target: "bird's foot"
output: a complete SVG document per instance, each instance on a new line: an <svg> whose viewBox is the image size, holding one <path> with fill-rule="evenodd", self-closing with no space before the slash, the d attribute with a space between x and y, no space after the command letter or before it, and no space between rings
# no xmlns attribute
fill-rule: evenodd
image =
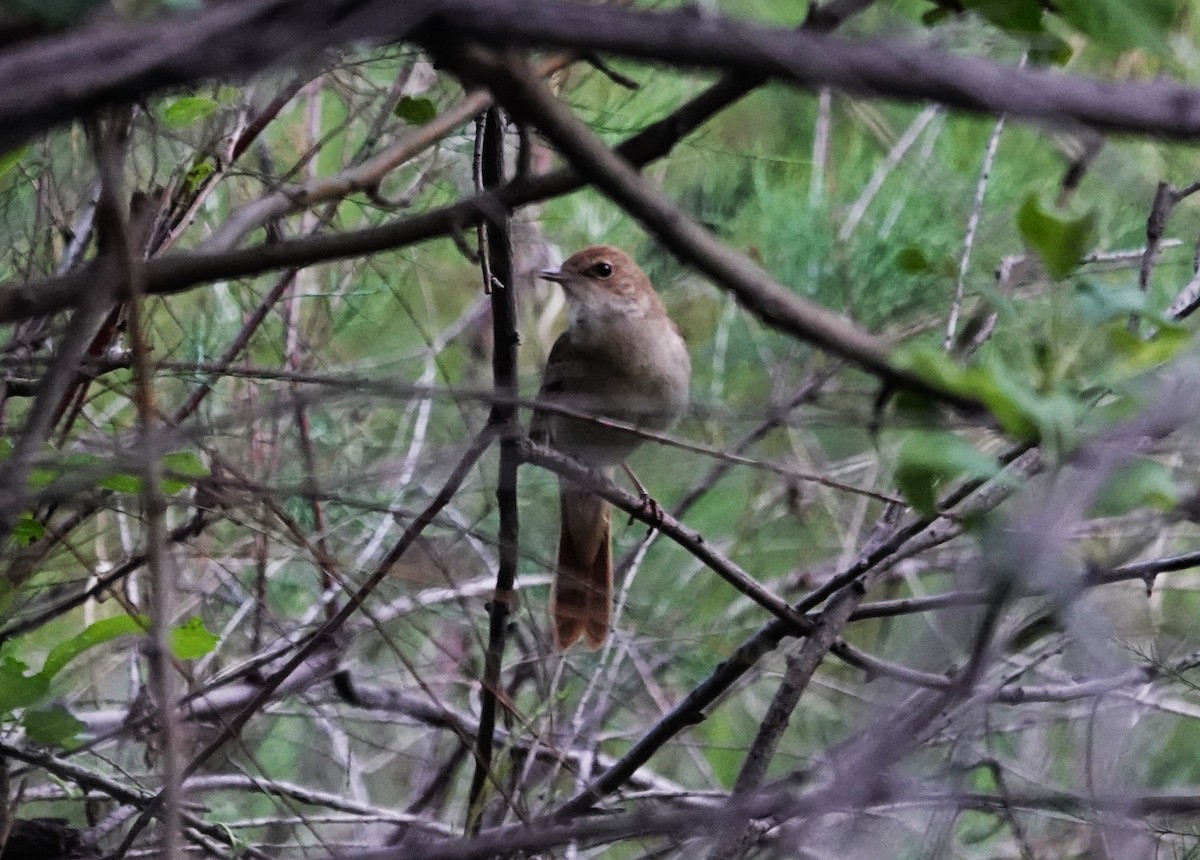
<svg viewBox="0 0 1200 860"><path fill-rule="evenodd" d="M641 520L647 522L651 529L657 529L662 526L665 513L660 504L643 489L639 494L640 500L640 508L644 516L639 516L635 514L630 515L629 524L632 525L635 520Z"/></svg>

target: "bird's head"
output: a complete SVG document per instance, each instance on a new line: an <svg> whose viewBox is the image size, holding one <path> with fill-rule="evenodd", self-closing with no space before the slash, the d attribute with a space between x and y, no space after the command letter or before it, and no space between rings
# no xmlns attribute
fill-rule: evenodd
<svg viewBox="0 0 1200 860"><path fill-rule="evenodd" d="M663 313L663 307L647 276L627 253L613 246L602 245L587 248L571 256L556 270L545 270L539 273L541 278L559 283L563 288L568 304L572 325L585 318L589 320L613 317L642 317L656 313Z"/></svg>

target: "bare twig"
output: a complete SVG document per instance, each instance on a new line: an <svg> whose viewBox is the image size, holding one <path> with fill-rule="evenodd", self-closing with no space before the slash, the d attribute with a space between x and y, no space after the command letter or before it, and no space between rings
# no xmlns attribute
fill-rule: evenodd
<svg viewBox="0 0 1200 860"><path fill-rule="evenodd" d="M822 615L819 628L807 637L798 654L788 659L787 668L739 771L733 790L733 797L747 796L759 790L789 719L817 669L850 619L851 614L881 573L877 569L863 576L857 587L841 591ZM745 829L732 829L722 837L710 855L710 860L731 860L741 853L742 842L747 834Z"/></svg>
<svg viewBox="0 0 1200 860"><path fill-rule="evenodd" d="M485 194L399 223L332 236L313 237L263 245L237 252L190 255L178 254L148 263L142 276L146 293L174 293L208 281L377 252L444 235L457 239L465 225L476 223L488 213L566 194L581 187L585 180L569 168L537 177L521 176L499 192ZM679 140L726 106L749 93L767 79L765 74L728 74L667 116L628 139L617 150L633 164L645 164L666 155ZM0 285L0 323L43 315L76 306L103 272L88 270L37 284ZM823 33L870 5L872 0L833 0L823 6L812 5L803 28ZM408 145L397 142L397 150L380 155L386 165L402 157L399 149ZM238 240L225 238L222 244L233 244ZM472 105L464 101L462 111ZM254 220L247 214L247 224Z"/></svg>
<svg viewBox="0 0 1200 860"><path fill-rule="evenodd" d="M1200 190L1200 181L1178 190L1165 181L1159 181L1146 222L1147 243L1142 257L1138 281L1143 294L1149 290L1153 269L1157 259L1167 221L1176 206L1183 200ZM1173 301L1167 313L1171 319L1184 319L1195 309L1200 291L1200 276L1196 276L1183 288Z"/></svg>
<svg viewBox="0 0 1200 860"><path fill-rule="evenodd" d="M845 242L850 240L867 211L871 203L876 197L887 179L929 125L939 114L939 107L930 106L919 112L900 136L877 167L850 209L838 232L838 241Z"/></svg>
<svg viewBox="0 0 1200 860"><path fill-rule="evenodd" d="M488 422L501 433L499 467L496 492L499 509L499 560L495 591L489 604L489 630L481 692L481 713L478 731L476 769L471 785L468 807L468 832L478 833L483 823L483 790L492 770L496 711L501 692L500 680L519 551L517 475L520 458L516 407L498 402L493 408ZM486 286L496 285L490 290L493 322L493 381L498 401L513 397L517 390L517 310L512 261L512 242L507 218L484 223L481 259ZM485 189L498 188L504 181L503 119L499 108L490 108L480 128L480 186Z"/></svg>
<svg viewBox="0 0 1200 860"><path fill-rule="evenodd" d="M260 690L242 710L226 722L221 730L192 760L184 770L185 777L191 775L205 762L220 750L229 739L233 738L270 698L278 687L318 649L334 635L384 579L397 561L435 517L450 501L469 472L497 435L498 430L489 424L474 439L437 494L404 533L375 570L335 615L304 643L284 665L263 681ZM148 806L131 829L131 833L143 828L151 815L155 814L164 800L160 793L153 803Z"/></svg>
<svg viewBox="0 0 1200 860"><path fill-rule="evenodd" d="M1002 115L995 124L987 145L968 221L963 251L960 259L958 275L947 321L947 328L944 347L948 352L953 345L957 331L957 327L971 255L979 223L982 216L985 195L1004 123Z"/></svg>
<svg viewBox="0 0 1200 860"><path fill-rule="evenodd" d="M566 817L582 814L618 787L672 737L701 719L705 709L747 673L760 659L773 650L787 637L794 634L792 622L777 617L747 639L703 681L695 687L667 714L646 731L620 760L600 774L586 789L558 807L556 815ZM895 557L906 544L917 539L935 524L935 520L921 519L900 526L866 548L859 558L831 580L839 584L817 590L789 609L809 609L827 597L853 584L876 566ZM1000 502L1008 493L995 491L997 485L970 481L949 494L943 505L947 507L960 503L982 489L985 498L978 501L974 510L983 510ZM618 504L602 490L596 491Z"/></svg>
<svg viewBox="0 0 1200 860"><path fill-rule="evenodd" d="M806 632L812 629L812 622L793 611L786 601L769 591L697 533L663 512L659 515L647 510L640 497L622 490L612 482L568 457L523 438L519 443L523 461L549 469L596 494L633 516L653 526L683 546L722 578L789 627L792 634Z"/></svg>
<svg viewBox="0 0 1200 860"><path fill-rule="evenodd" d="M129 229L119 179L122 163L115 125L100 132L97 151L102 187L98 211L101 243L109 243L117 262L120 279L126 283L130 298L127 308L133 363L140 446L141 500L145 524L147 565L151 584L151 625L147 647L150 682L156 709L163 782L161 792L163 812L159 850L164 860L177 860L181 820L181 736L175 714L176 686L171 658L171 635L174 607L174 573L167 568L165 521L166 503L162 487L162 461L154 444L156 413L153 389L153 369L150 363L143 321L142 290L136 261L140 255ZM122 855L131 843L124 844L117 854Z"/></svg>

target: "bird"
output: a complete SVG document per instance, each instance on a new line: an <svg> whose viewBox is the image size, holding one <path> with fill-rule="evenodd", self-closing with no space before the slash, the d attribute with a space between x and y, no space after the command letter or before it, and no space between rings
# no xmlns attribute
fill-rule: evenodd
<svg viewBox="0 0 1200 860"><path fill-rule="evenodd" d="M551 347L537 401L659 432L671 428L687 407L691 374L690 356L679 328L670 318L646 274L627 253L611 245L598 245L574 253L557 269L540 271L539 277L559 284L565 293L569 326ZM611 622L613 582L610 505L587 488L559 476L560 532L550 603L555 647L562 652L582 637L593 650L604 645ZM616 467L623 464L643 440L635 434L588 421L534 408L529 435L611 478ZM654 504L638 485L645 501Z"/></svg>

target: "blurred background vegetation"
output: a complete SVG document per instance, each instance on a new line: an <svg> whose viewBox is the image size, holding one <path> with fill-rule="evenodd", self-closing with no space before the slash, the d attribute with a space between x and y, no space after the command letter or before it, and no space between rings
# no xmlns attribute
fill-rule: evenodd
<svg viewBox="0 0 1200 860"><path fill-rule="evenodd" d="M1158 368L1191 350L1192 326L1164 323L1167 305L1191 278L1200 218L1191 199L1174 211L1147 298L1136 287L1156 183L1185 186L1200 176L1194 145L1008 121L998 133L990 173L980 179L997 119L769 84L716 116L645 172L693 217L794 290L915 352L941 349L978 193L984 194L963 280L963 326L974 311L997 313L995 335L960 364L988 367L1028 401L1052 466L1149 390ZM490 387L491 330L479 270L450 238L300 271L227 369L210 372L281 274L223 282L146 302L157 410L167 422L202 384L214 390L180 425L181 481L170 499L167 527L184 525L200 505L195 490L224 479L213 523L169 551L180 594L177 625L202 620L187 681L194 691L314 626L343 590L322 581L321 555L352 585L364 579L438 488L486 417L486 404L446 394ZM532 273L591 243L620 244L643 264L687 337L695 370L692 409L674 434L708 448L729 449L767 417L780 422L745 454L784 471L735 465L681 517L773 591L793 600L857 557L885 506L881 499L801 479L801 473L895 497L898 452L923 417L876 409L878 382L762 325L723 291L685 269L615 205L590 188L515 213L522 392L533 397L549 347L564 324L561 296ZM412 47L386 47L315 58L310 66L153 97L133 112L125 180L130 190L203 191L162 249L197 249L239 209L277 188L335 175L443 114L464 95L458 83ZM556 539L554 477L527 466L520 471L520 591L504 681L513 738L616 756L768 619L679 547L615 518L623 574L614 644L602 652L552 653L546 628L547 577ZM998 761L1009 789L1083 789L1085 763L1119 785L1157 791L1200 784L1200 698L1184 674L1163 684L1092 701L988 706L971 727L930 742L914 773L961 767L978 790L998 790L982 759ZM468 715L476 711L497 535L494 450L371 600L380 624L356 626L341 660L356 677ZM356 707L323 683L271 703L205 771L300 784L378 809L405 810L460 829L471 767L460 737L416 715ZM119 467L138 419L122 339L47 441L34 488L85 475L70 499L35 503L6 559L5 630L30 619L142 550L139 485ZM958 4L881 0L838 31L851 38L896 37L967 55L1120 81L1161 77L1200 83L1199 18L1187 2L1056 2L1057 14L1017 0ZM116 729L145 682L140 639L124 628L78 640L90 624L146 610L137 572L108 593L4 639L5 682L21 688L65 642L81 653L37 690L5 701L9 740L37 740L123 782L154 786L155 750ZM85 133L72 125L0 159L0 279L28 280L58 272L98 175ZM857 856L1097 857L1087 815L1023 812L1019 834L991 813L963 813L940 836L934 809L884 809L856 836L828 837ZM1117 488L1091 533L1071 536L1074 553L1097 567L1191 550L1196 527L1168 511L1198 483L1189 431L1153 450L1154 475ZM378 194L356 193L271 222L247 241L357 229L451 203L471 193L475 124L466 123L386 176ZM648 765L684 797L730 790L785 663L782 648ZM613 59L614 75L582 62L553 77L554 89L606 141L614 144L662 117L714 77ZM1087 608L1124 665L1161 664L1195 649L1196 573L1161 576L1149 597L1140 581L1097 590ZM219 786L203 792L201 816L283 856L317 856L332 843L371 844L394 827L369 814L320 823L315 807L260 791ZM829 662L794 714L771 774L808 767L905 688ZM968 657L971 613L959 610L853 623L845 638L886 660L939 674ZM1087 223L1085 255L1135 251L1115 264L1084 262L1057 279L1033 265L1011 284L996 279L1005 260L1031 251L1017 216L1032 198L1059 224ZM987 540L969 535L896 566L870 600L967 589ZM507 749L497 765L524 815L549 810L585 784L591 763L549 766ZM705 453L647 445L631 464L662 506L670 511L716 463ZM21 428L31 401L11 392L44 364L65 323L55 318L33 339L30 322L7 327L5 433ZM25 786L18 812L95 825L111 811L12 761ZM722 0L702 7L768 24L797 25L805 5L778 0ZM1071 678L1070 647L1033 643L1021 683L1061 683ZM240 159L228 163L229 141L294 81L294 93ZM1193 856L1195 817L1155 823L1166 857ZM1098 754L1089 746L1097 711L1111 707L1125 746ZM989 457L1012 445L1014 435L966 426L960 435ZM827 371L831 379L801 408L781 411L799 384ZM651 857L649 844L593 848L588 856ZM1131 311L1160 337L1125 340ZM939 491L958 475L950 462L933 463ZM488 823L506 820L499 795L489 795ZM535 169L559 165L539 141ZM1084 171L1076 188L1062 186L1074 163ZM189 750L214 730L192 726Z"/></svg>

